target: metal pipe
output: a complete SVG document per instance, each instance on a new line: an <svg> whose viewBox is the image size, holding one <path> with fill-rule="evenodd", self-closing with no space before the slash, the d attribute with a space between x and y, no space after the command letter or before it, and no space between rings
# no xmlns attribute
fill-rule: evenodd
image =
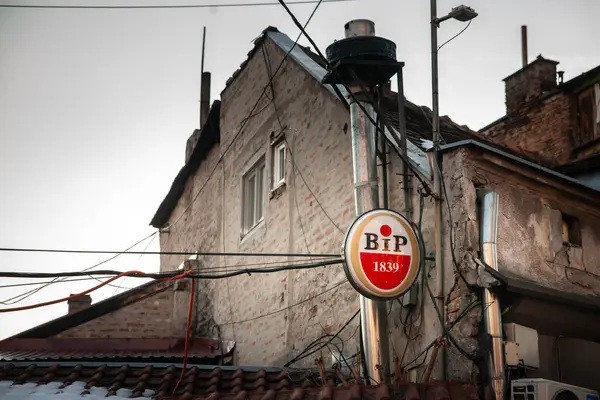
<svg viewBox="0 0 600 400"><path fill-rule="evenodd" d="M379 206L379 197L377 175L375 138L376 133L374 127L355 101L350 106L354 180L354 189L356 214L360 215ZM387 333L387 311L385 302L371 300L361 295L360 299L361 317L361 328L367 371L367 375L371 378L375 378L377 382L389 376L389 347ZM372 104L366 101L360 103L368 111L371 117L375 117Z"/></svg>
<svg viewBox="0 0 600 400"><path fill-rule="evenodd" d="M379 207L379 192L377 170L376 130L368 116L375 121L375 114L373 105L368 100L366 94L362 93L361 84L352 88L354 95L350 105L354 188L356 215L360 215L365 212ZM387 306L385 302L371 300L361 295L359 299L361 312L361 330L366 368L365 372L370 379L368 383L377 382L389 382L389 344L387 332ZM350 21L345 27L346 37L361 35L374 35L374 23L364 20ZM360 107L355 98L360 102L366 113Z"/></svg>
<svg viewBox="0 0 600 400"><path fill-rule="evenodd" d="M484 287L483 292L484 316L484 325L486 332L491 339L491 347L487 357L488 376L490 389L494 392L496 400L504 400L504 363L503 336L500 304L498 298L488 289ZM480 236L482 261L494 269L498 271L497 254L497 225L499 205L499 196L496 192L488 190L480 190L481 217Z"/></svg>
<svg viewBox="0 0 600 400"><path fill-rule="evenodd" d="M432 137L434 145L433 153L434 161L433 175L434 215L434 234L435 256L436 282L436 301L441 314L440 322L437 328L438 337L444 336L444 328L441 321L445 321L444 286L444 270L442 240L442 231L443 227L440 167L439 166L439 147L441 143L441 138L439 130L439 110L438 77L438 50L437 31L439 24L437 20L437 0L431 0L430 4L431 10L431 26L432 80ZM446 353L444 348L440 348L436 372L436 378L439 380L445 380L446 376Z"/></svg>
<svg viewBox="0 0 600 400"><path fill-rule="evenodd" d="M405 103L403 79L403 67L400 67L397 73L397 77L398 93L397 97L398 105L399 125L400 143L401 152L403 156L404 160L408 160L407 149L406 123L405 110ZM410 221L412 221L412 190L409 169L403 161L402 166L403 187L404 199L405 217Z"/></svg>
<svg viewBox="0 0 600 400"><path fill-rule="evenodd" d="M386 209L389 207L388 165L387 156L387 144L385 138L382 133L376 136L378 137L381 136L381 142L380 157L382 169L382 178L382 207ZM379 125L379 131L384 133L385 127L382 116L378 116L377 120ZM380 86L378 89L378 104L380 110L382 106L383 91Z"/></svg>
<svg viewBox="0 0 600 400"><path fill-rule="evenodd" d="M522 67L525 67L528 63L528 53L527 32L527 26L525 25L524 24L521 28L522 49Z"/></svg>

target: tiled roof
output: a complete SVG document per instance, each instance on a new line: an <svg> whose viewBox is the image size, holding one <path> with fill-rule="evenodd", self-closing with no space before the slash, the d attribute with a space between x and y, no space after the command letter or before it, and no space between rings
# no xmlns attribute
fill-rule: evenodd
<svg viewBox="0 0 600 400"><path fill-rule="evenodd" d="M120 361L128 360L136 362L169 361L180 361L183 357L185 344L183 339L10 339L0 342L0 361L41 361L51 360L55 361L70 360L89 361L93 360ZM231 358L234 346L234 342L224 342L220 343L215 340L203 338L192 338L190 342L188 355L191 363L200 363L210 365L227 364Z"/></svg>
<svg viewBox="0 0 600 400"><path fill-rule="evenodd" d="M12 381L14 385L33 383L41 385L56 382L56 389L65 389L74 385L84 393L89 393L96 387L107 387L106 395L125 394L132 398L153 395L158 399L177 398L184 400L199 399L223 400L386 400L393 397L409 400L478 400L476 389L471 385L446 383L420 384L397 384L393 386L383 385L375 386L345 385L332 375L328 375L325 384L321 386L319 375L308 372L299 372L289 373L279 369L245 369L229 367L212 367L194 366L188 369L175 397L170 397L182 370L174 365L150 365L144 366L95 364L87 363L73 366L58 364L43 366L6 364L0 371L0 381Z"/></svg>

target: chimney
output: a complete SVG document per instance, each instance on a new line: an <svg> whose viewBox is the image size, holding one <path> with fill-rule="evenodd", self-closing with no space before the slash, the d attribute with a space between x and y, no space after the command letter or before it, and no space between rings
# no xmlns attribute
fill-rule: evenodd
<svg viewBox="0 0 600 400"><path fill-rule="evenodd" d="M512 115L520 110L526 104L557 87L557 67L558 62L546 59L540 55L533 61L508 77L504 79L505 85L506 105L507 115Z"/></svg>
<svg viewBox="0 0 600 400"><path fill-rule="evenodd" d="M85 295L69 300L68 303L68 313L69 315L83 310L91 306L92 300L91 295ZM71 296L75 296L72 293Z"/></svg>
<svg viewBox="0 0 600 400"><path fill-rule="evenodd" d="M543 58L540 54L533 62L528 63L527 25L521 26L521 46L522 68L516 72L504 79L505 85L506 107L506 115L512 115L519 112L520 109L529 102L538 98L545 93L554 89L557 87L557 71L556 66L558 62Z"/></svg>
<svg viewBox="0 0 600 400"><path fill-rule="evenodd" d="M211 76L210 72L202 72L202 76L201 91L201 121L200 128L201 130L206 121L210 108L210 102L211 80Z"/></svg>

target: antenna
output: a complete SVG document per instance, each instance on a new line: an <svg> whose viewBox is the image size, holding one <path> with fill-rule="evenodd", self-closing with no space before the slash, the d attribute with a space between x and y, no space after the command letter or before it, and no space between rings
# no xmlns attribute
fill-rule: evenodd
<svg viewBox="0 0 600 400"><path fill-rule="evenodd" d="M201 129L204 122L205 117L204 112L205 111L202 102L204 96L203 94L204 90L203 89L203 85L205 84L204 79L204 70L205 50L206 32L206 28L204 25L203 30L202 44L201 61L201 68L200 91L200 120L199 129Z"/></svg>

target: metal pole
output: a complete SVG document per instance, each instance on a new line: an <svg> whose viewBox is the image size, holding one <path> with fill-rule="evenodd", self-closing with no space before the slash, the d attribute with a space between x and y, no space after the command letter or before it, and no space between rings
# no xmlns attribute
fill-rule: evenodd
<svg viewBox="0 0 600 400"><path fill-rule="evenodd" d="M401 66L397 73L398 97L399 132L400 134L400 147L404 160L408 160L407 149L406 123L405 112L405 103L403 79L403 69ZM410 178L409 169L403 162L402 167L403 186L404 198L405 217L410 221L412 221L412 190Z"/></svg>
<svg viewBox="0 0 600 400"><path fill-rule="evenodd" d="M203 95L204 71L205 51L206 29L206 27L203 27L202 49L201 56L201 70L200 93L200 104L201 102L200 111L200 120L199 129L203 129L202 128L204 121L205 115L203 115L203 111L202 100L204 93Z"/></svg>
<svg viewBox="0 0 600 400"><path fill-rule="evenodd" d="M491 292L488 288L483 288L484 315L484 324L486 333L491 337L491 347L487 357L488 374L489 384L495 395L495 400L503 400L505 387L504 382L504 359L503 336L500 304L495 294ZM480 235L481 244L482 260L492 268L498 270L497 257L497 226L499 203L499 195L492 191L484 190L480 192L481 206L481 230Z"/></svg>
<svg viewBox="0 0 600 400"><path fill-rule="evenodd" d="M381 138L380 158L382 169L381 177L382 185L382 207L387 209L389 206L389 199L388 176L387 147L384 135L380 134L376 136ZM378 89L378 106L380 110L382 106L383 92L380 86ZM379 121L379 132L384 132L385 128L383 121L381 116L378 116L377 121Z"/></svg>
<svg viewBox="0 0 600 400"><path fill-rule="evenodd" d="M367 114L375 121L375 116L373 105L366 99L359 85L351 88L355 97L367 112L363 112L359 104L352 100L350 106L353 165L354 189L356 214L360 215L379 206L379 195L377 167L376 129L367 116ZM385 302L371 300L361 295L359 299L361 312L361 329L366 369L365 373L370 378L368 384L375 383L389 382L389 346L387 330L387 306ZM374 35L374 25L371 21L361 20L348 22L345 27L346 37L360 35Z"/></svg>
<svg viewBox="0 0 600 400"><path fill-rule="evenodd" d="M522 49L522 67L523 67L527 66L528 62L528 49L527 44L528 46L527 39L527 25L522 25L521 28Z"/></svg>
<svg viewBox="0 0 600 400"><path fill-rule="evenodd" d="M437 31L438 27L437 16L437 0L431 0L431 41L432 63L432 106L433 118L432 125L432 137L434 145L433 157L434 157L433 185L434 203L434 223L435 227L434 232L435 254L436 282L436 300L441 316L437 329L439 338L444 335L444 328L442 324L445 319L444 288L444 272L442 240L442 230L443 226L442 211L441 182L439 160L439 147L441 143L441 138L439 128L439 106L438 83L438 54ZM446 374L446 354L444 348L440 348L436 371L436 378L439 380L445 380Z"/></svg>

